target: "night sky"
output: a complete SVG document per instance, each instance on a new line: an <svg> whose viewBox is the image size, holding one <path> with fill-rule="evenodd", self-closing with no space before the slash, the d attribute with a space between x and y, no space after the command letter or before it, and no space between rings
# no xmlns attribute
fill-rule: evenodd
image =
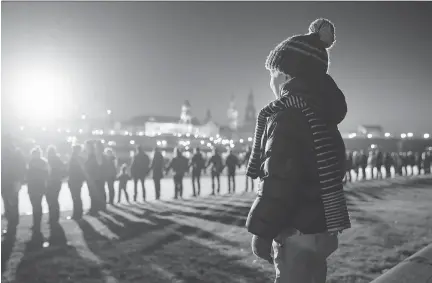
<svg viewBox="0 0 432 283"><path fill-rule="evenodd" d="M27 70L39 68L63 77L63 89L58 94L63 116L78 117L84 112L89 116L101 116L106 109L111 109L116 118L124 119L137 115L180 115L180 106L186 98L191 101L193 114L202 120L210 107L214 119L221 124L227 124L226 115L230 97L234 94L242 121L247 97L251 89L255 95L255 104L258 110L273 98L269 85L269 75L264 66L265 59L272 48L289 36L307 33L309 24L318 17L329 18L336 26L336 43L330 52L331 64L329 71L346 95L349 111L345 121L340 126L341 131L354 131L359 124L381 124L386 131L397 133L411 131L415 133L431 132L432 78L432 2L89 2L2 2L2 116L10 120L13 114L18 118L16 89L26 83L20 75Z"/></svg>

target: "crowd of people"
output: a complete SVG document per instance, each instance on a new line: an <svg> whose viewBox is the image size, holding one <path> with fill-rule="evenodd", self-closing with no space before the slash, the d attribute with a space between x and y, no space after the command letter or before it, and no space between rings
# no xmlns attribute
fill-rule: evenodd
<svg viewBox="0 0 432 283"><path fill-rule="evenodd" d="M247 149L243 159L230 150L224 159L218 150L214 149L210 158L205 158L198 147L191 158L187 158L179 148L175 148L173 158L167 162L159 148L155 148L151 157L146 153L141 146L137 146L135 152L129 163L120 164L112 148L106 148L100 140L89 140L83 145L73 145L70 159L66 163L61 159L54 146L48 146L45 155L40 147L33 148L30 155L30 160L27 162L22 152L7 139L3 139L2 148L2 197L4 202L5 214L8 221L7 231L15 231L19 220L18 197L22 185L27 184L29 197L33 212L33 233L40 233L42 214L42 200L44 196L48 205L50 226L58 225L60 211L58 198L63 182L67 181L73 205L72 219L78 220L83 217L83 208L81 191L86 182L90 199L89 215L97 216L99 212L107 210L107 204L113 205L120 202L123 194L127 202L138 201L138 191L141 186L142 201L146 201L147 191L145 180L151 175L154 185L155 199L161 199L161 181L171 170L174 186L173 199L183 198L183 177L190 172L193 197L201 196L201 176L209 171L211 178L212 195L221 194L220 176L226 168L228 187L228 193L236 193L236 170L247 163L251 153L251 147ZM391 170L393 166L396 175L412 175L416 166L418 173L430 174L431 152L415 153L387 153L376 150L367 154L363 151L346 151L346 182L366 179L366 167L371 168L371 179L383 178L382 167L386 178L392 177ZM254 181L246 175L245 192L254 190ZM133 195L129 196L127 185L129 181L133 181ZM116 188L117 182L117 200L115 200Z"/></svg>
<svg viewBox="0 0 432 283"><path fill-rule="evenodd" d="M432 157L430 151L421 152L401 152L397 153L395 152L391 153L378 150L371 150L367 155L365 151L347 151L346 156L346 171L345 182L352 182L358 180L362 180L366 179L366 169L367 167L371 168L371 179L383 179L383 168L385 173L385 178L392 178L392 167L394 170L394 175L403 176L414 175L414 169L415 167L418 175L422 173L427 174L431 174L431 167ZM407 171L409 167L411 171Z"/></svg>
<svg viewBox="0 0 432 283"><path fill-rule="evenodd" d="M153 180L156 200L160 199L161 193L161 179L172 171L174 186L174 199L183 198L183 177L190 172L192 179L193 197L201 196L201 175L209 170L211 177L212 191L211 195L220 194L220 175L226 168L228 177L228 193L235 193L236 187L235 178L238 168L247 163L251 151L249 147L244 158L240 158L230 150L225 160L217 149L214 149L210 158L206 159L201 152L200 148L196 148L192 158L188 159L178 147L174 151L174 157L167 163L159 148L155 148L151 157L145 152L141 146L137 146L135 153L129 163L120 164L112 148L105 148L103 143L98 140L89 140L83 145L73 145L71 157L67 162L63 162L54 146L48 146L45 156L41 148L37 146L31 150L30 159L27 163L22 152L14 146L12 142L6 138L2 144L2 197L4 202L5 216L8 221L7 230L3 233L16 231L19 219L18 202L19 192L23 184L27 184L29 198L33 211L33 233L40 233L42 214L42 200L44 196L48 205L50 227L58 225L60 212L59 203L59 195L63 182L67 181L73 204L72 220L80 220L83 216L83 207L81 192L85 183L87 184L90 201L89 215L96 216L107 209L107 204L115 205L115 185L117 181L117 203L121 202L121 196L124 195L127 202L138 201L138 190L141 185L142 201L146 201L146 191L145 180L150 175ZM127 185L130 179L133 183L133 196L128 196ZM255 190L251 178L246 177L246 192L251 182L251 190Z"/></svg>

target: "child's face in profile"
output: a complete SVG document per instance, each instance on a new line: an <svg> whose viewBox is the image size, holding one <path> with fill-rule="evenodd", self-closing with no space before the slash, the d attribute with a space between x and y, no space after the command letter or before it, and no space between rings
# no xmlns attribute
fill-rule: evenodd
<svg viewBox="0 0 432 283"><path fill-rule="evenodd" d="M270 87L272 90L276 98L279 98L281 93L281 89L284 84L289 81L290 77L287 75L275 70L271 70L270 73Z"/></svg>

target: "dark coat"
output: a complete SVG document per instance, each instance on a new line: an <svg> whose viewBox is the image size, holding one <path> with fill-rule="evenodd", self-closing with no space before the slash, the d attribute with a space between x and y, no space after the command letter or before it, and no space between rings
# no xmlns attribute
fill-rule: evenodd
<svg viewBox="0 0 432 283"><path fill-rule="evenodd" d="M137 178L144 177L148 174L150 167L150 159L148 155L144 152L141 152L134 156L131 167L131 174L133 178Z"/></svg>
<svg viewBox="0 0 432 283"><path fill-rule="evenodd" d="M81 183L85 181L86 179L86 175L84 169L84 163L80 156L72 156L69 162L69 168L68 173L69 179L69 183Z"/></svg>
<svg viewBox="0 0 432 283"><path fill-rule="evenodd" d="M228 170L228 174L233 175L231 174L235 174L236 170L236 168L240 165L238 157L233 154L229 154L231 155L228 155L226 160L225 163L226 166Z"/></svg>
<svg viewBox="0 0 432 283"><path fill-rule="evenodd" d="M211 157L208 162L207 167L211 165L211 170L213 174L220 174L223 169L224 165L223 164L222 157L218 154L216 154Z"/></svg>
<svg viewBox="0 0 432 283"><path fill-rule="evenodd" d="M47 184L49 176L49 168L48 163L45 159L41 158L37 158L39 159L31 159L28 166L27 176L27 180L28 186L30 191L34 188L38 190L42 190L45 191Z"/></svg>
<svg viewBox="0 0 432 283"><path fill-rule="evenodd" d="M58 155L53 155L55 156L48 157L48 162L50 170L49 178L50 182L54 182L55 183L60 182L65 178L67 174L67 170L65 165Z"/></svg>
<svg viewBox="0 0 432 283"><path fill-rule="evenodd" d="M289 108L279 112L268 118L266 127L262 141L261 164L260 176L261 182L257 197L249 213L246 225L250 233L268 239L273 239L286 228L294 228L305 234L321 233L327 231L327 225L322 196L322 191L319 172L326 170L327 178L332 178L332 181L326 184L333 184L341 190L345 171L346 152L344 143L337 126L345 117L347 110L344 96L336 86L300 82L299 86L290 84L289 92L300 96L306 100L311 110L325 122L325 125L313 128L307 116L299 108ZM331 152L332 159L320 161L327 152ZM336 211L342 215L345 222L348 213ZM318 142L321 149L317 150ZM350 226L348 217L348 222L346 226Z"/></svg>
<svg viewBox="0 0 432 283"><path fill-rule="evenodd" d="M24 156L20 150L13 148L2 148L1 157L1 179L3 184L10 184L19 182L23 182L26 178L26 162ZM4 186L1 188L6 190L13 187L11 186Z"/></svg>
<svg viewBox="0 0 432 283"><path fill-rule="evenodd" d="M163 178L163 173L165 161L163 155L159 152L158 152L154 154L154 155L150 168L153 172L152 176L154 180L155 179L159 179Z"/></svg>
<svg viewBox="0 0 432 283"><path fill-rule="evenodd" d="M185 175L185 173L189 171L189 162L187 158L181 155L179 156L177 156L172 159L167 169L167 171L171 169L174 171L175 176L181 177Z"/></svg>
<svg viewBox="0 0 432 283"><path fill-rule="evenodd" d="M192 173L195 175L199 175L201 172L205 167L205 161L201 153L197 153L192 157L190 166L192 167Z"/></svg>

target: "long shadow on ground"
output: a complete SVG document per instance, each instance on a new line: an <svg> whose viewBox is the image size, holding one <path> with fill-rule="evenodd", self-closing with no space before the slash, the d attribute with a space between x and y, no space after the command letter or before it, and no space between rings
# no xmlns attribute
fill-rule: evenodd
<svg viewBox="0 0 432 283"><path fill-rule="evenodd" d="M24 255L19 264L16 271L16 276L15 283L26 283L30 282L35 283L56 282L102 282L102 274L99 266L94 263L84 259L79 255L75 247L68 245L65 232L60 224L52 228L48 242L49 246L44 248L41 245L46 241L41 234L35 233L26 244Z"/></svg>
<svg viewBox="0 0 432 283"><path fill-rule="evenodd" d="M131 220L131 209L117 205L116 209L107 210L107 217L102 216L98 219L109 229L118 236L118 240L111 240L112 252L100 247L100 243L95 245L94 240L107 241L93 235L85 235L87 230L83 230L85 239L90 250L104 261L106 265L116 267L111 273L116 277L127 281L129 277L136 277L136 281L130 280L130 282L142 282L145 278L145 282L173 282L177 280L186 280L183 282L209 282L207 278L212 278L210 282L235 282L236 278L242 278L252 282L263 282L267 280L269 275L259 271L256 267L246 265L242 261L244 257L232 251L239 244L221 237L195 226L177 222L167 217L177 215L177 211L173 211L169 216L167 212L162 216L152 211L146 211L140 214L143 221ZM126 251L121 247L130 245L141 247ZM128 263L126 268L130 271L126 275L122 270L122 262ZM94 229L91 234L98 233ZM158 235L156 239L151 235ZM143 240L148 238L150 242ZM153 266L156 263L158 267Z"/></svg>

